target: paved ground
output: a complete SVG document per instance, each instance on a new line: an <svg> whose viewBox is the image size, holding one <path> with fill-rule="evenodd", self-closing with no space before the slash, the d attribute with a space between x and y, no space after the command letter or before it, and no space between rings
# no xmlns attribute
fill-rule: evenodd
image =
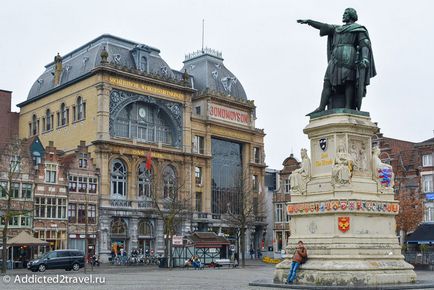
<svg viewBox="0 0 434 290"><path fill-rule="evenodd" d="M9 273L10 283L4 283L9 279L4 276L0 276L0 289L54 289L58 288L65 289L115 289L119 290L128 289L187 289L191 290L202 289L210 290L213 289L245 289L258 290L266 288L254 287L249 287L247 283L258 280L271 280L273 276L274 266L261 263L260 261L249 261L245 268L227 269L206 269L202 270L170 269L161 269L154 266L140 266L136 267L112 266L106 266L96 267L92 273L89 269L86 274L82 269L78 272L68 272L61 270L48 270L44 274L38 273L34 273L24 270L16 270ZM434 271L417 271L418 279L434 281ZM95 283L97 278L106 281L102 284L96 283L92 284L78 281L81 279L92 279ZM24 284L26 278L39 280L42 283Z"/></svg>

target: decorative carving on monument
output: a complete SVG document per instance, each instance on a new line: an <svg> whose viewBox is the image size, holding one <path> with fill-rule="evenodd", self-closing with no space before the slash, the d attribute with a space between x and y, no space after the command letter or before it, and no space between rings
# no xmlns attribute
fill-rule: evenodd
<svg viewBox="0 0 434 290"><path fill-rule="evenodd" d="M399 211L399 206L398 202L390 202L374 200L357 200L353 199L347 200L339 200L334 200L320 201L312 202L296 203L292 203L287 206L287 213L291 215L324 214L336 212L343 213L352 213L350 212L365 213L389 214L396 215Z"/></svg>
<svg viewBox="0 0 434 290"><path fill-rule="evenodd" d="M350 140L349 145L349 153L352 159L352 163L353 175L356 174L367 174L369 170L368 159L369 161L367 146L366 147L366 142L359 140Z"/></svg>
<svg viewBox="0 0 434 290"><path fill-rule="evenodd" d="M289 177L290 181L291 191L292 193L305 194L307 190L307 184L311 177L311 162L307 154L307 149L303 148L302 150L301 148L301 156L302 160L301 163L301 167L293 171Z"/></svg>
<svg viewBox="0 0 434 290"><path fill-rule="evenodd" d="M332 171L332 184L335 186L339 186L349 184L351 183L353 167L353 160L351 155L347 151L345 146L343 142L340 142L338 146L333 166Z"/></svg>
<svg viewBox="0 0 434 290"><path fill-rule="evenodd" d="M372 167L374 180L377 182L378 186L380 192L388 191L392 191L394 184L394 175L392 166L388 164L382 162L379 156L381 152L380 148L377 145L373 150Z"/></svg>

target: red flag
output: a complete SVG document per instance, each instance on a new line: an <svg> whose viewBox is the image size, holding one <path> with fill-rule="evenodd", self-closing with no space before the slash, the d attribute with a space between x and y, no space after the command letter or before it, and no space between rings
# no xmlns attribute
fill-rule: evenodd
<svg viewBox="0 0 434 290"><path fill-rule="evenodd" d="M149 151L146 156L146 169L149 170L151 169L152 161L151 151Z"/></svg>

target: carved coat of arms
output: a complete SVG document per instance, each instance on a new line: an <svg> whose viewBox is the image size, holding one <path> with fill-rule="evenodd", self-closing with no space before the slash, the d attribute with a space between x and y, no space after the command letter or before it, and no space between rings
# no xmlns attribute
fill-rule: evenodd
<svg viewBox="0 0 434 290"><path fill-rule="evenodd" d="M321 138L319 141L319 145L321 149L321 150L326 151L327 149L327 139L325 138Z"/></svg>

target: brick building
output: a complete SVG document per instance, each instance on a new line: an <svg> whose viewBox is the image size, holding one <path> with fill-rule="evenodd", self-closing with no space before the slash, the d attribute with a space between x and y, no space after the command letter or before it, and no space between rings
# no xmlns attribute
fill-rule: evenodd
<svg viewBox="0 0 434 290"><path fill-rule="evenodd" d="M433 185L434 175L433 159L434 153L434 138L432 138L416 144L415 143L415 147L419 153L420 159L419 167L420 169L422 195L424 202L424 222L434 222L434 189Z"/></svg>
<svg viewBox="0 0 434 290"><path fill-rule="evenodd" d="M19 113L11 112L11 102L12 92L10 91L0 89L0 132L3 132L0 135L0 149L4 147L10 140L10 139L18 136L18 127Z"/></svg>

